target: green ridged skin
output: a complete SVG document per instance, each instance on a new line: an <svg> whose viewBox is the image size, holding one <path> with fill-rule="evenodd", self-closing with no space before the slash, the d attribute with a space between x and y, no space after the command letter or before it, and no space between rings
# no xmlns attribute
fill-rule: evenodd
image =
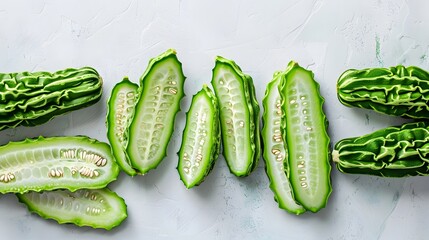
<svg viewBox="0 0 429 240"><path fill-rule="evenodd" d="M301 67L293 61L288 64L288 71L282 79L279 86L281 101L281 110L282 114L281 123L281 131L282 137L276 136L274 141L279 143L284 140L288 157L289 179L292 187L295 200L306 209L310 211L315 212L326 206L329 197L332 190L330 179L331 166L330 165L330 139L327 132L328 122L323 110L324 99L321 95L319 89L319 85L314 79L314 73Z"/></svg>
<svg viewBox="0 0 429 240"><path fill-rule="evenodd" d="M426 122L413 122L378 130L372 133L357 137L349 138L341 140L335 145L333 153L333 160L339 170L344 173L348 173L365 174L386 177L391 177L424 176L429 175L429 124Z"/></svg>
<svg viewBox="0 0 429 240"><path fill-rule="evenodd" d="M52 73L46 72L38 72L4 73L0 74L0 130L20 126L36 126L47 122L56 116L75 110L89 106L99 101L102 94L102 79L96 70L90 67L83 67L78 69L70 68Z"/></svg>
<svg viewBox="0 0 429 240"><path fill-rule="evenodd" d="M131 176L135 176L138 172L133 168L126 151L128 140L128 128L133 117L137 97L138 85L131 82L126 76L122 81L116 84L112 90L111 95L108 101L108 108L106 126L107 124L107 134L113 153L118 164L125 173Z"/></svg>
<svg viewBox="0 0 429 240"><path fill-rule="evenodd" d="M45 219L52 219L61 224L71 223L81 227L84 226L109 230L121 224L127 217L127 207L124 200L114 192L106 188L101 189L82 189L72 192L65 190L61 190L38 192L30 192L23 194L17 194L18 200L26 205L30 212L35 213Z"/></svg>
<svg viewBox="0 0 429 240"><path fill-rule="evenodd" d="M281 120L282 116L280 92L279 91L279 85L281 81L285 76L289 70L288 68L285 72L276 72L273 77L272 81L268 83L263 101L263 105L264 111L262 116L263 122L262 135L261 133L263 144L263 158L265 161L265 167L266 173L270 181L270 189L273 191L275 200L278 204L280 208L297 215L301 214L305 212L305 208L298 204L294 198L292 187L289 180L289 168L287 147L282 139L281 130Z"/></svg>
<svg viewBox="0 0 429 240"><path fill-rule="evenodd" d="M24 193L30 191L37 191L60 189L66 189L73 191L83 188L93 189L105 187L109 183L117 179L119 168L115 161L108 144L83 136L74 136L72 137L56 137L28 139L20 142L12 142L0 147L0 193Z"/></svg>
<svg viewBox="0 0 429 240"><path fill-rule="evenodd" d="M197 94L193 96L190 108L187 114L186 125L183 134L182 144L178 154L179 160L177 168L181 179L188 189L200 185L211 171L218 157L220 148L220 130L219 113L218 100L210 88L205 84L202 89Z"/></svg>
<svg viewBox="0 0 429 240"><path fill-rule="evenodd" d="M337 92L339 101L346 106L370 109L385 114L418 119L429 118L429 73L422 69L414 66L406 67L399 65L399 66L387 68L370 68L361 70L351 69L344 72L340 77L337 83Z"/></svg>
<svg viewBox="0 0 429 240"><path fill-rule="evenodd" d="M221 132L223 148L223 154L227 162L228 167L233 174L240 177L248 176L257 166L260 156L260 150L259 107L256 97L254 86L251 77L243 73L240 68L234 61L218 56L213 70L212 85L216 95L219 100L220 114Z"/></svg>
<svg viewBox="0 0 429 240"><path fill-rule="evenodd" d="M257 167L262 150L261 149L261 144L260 121L260 109L258 101L256 97L256 92L253 80L250 76L246 75L247 81L244 81L245 85L245 92L248 103L249 111L251 111L253 116L253 123L251 120L251 131L252 133L251 138L254 143L252 145L254 149L254 159L252 168L252 171Z"/></svg>
<svg viewBox="0 0 429 240"><path fill-rule="evenodd" d="M175 116L180 109L180 102L184 95L184 87L185 77L183 73L182 66L176 55L176 51L171 49L152 59L151 59L147 68L140 80L140 87L138 93L138 99L135 110L134 115L129 128L129 134L127 152L133 168L144 175L150 170L156 168L166 155L167 147L173 132Z"/></svg>

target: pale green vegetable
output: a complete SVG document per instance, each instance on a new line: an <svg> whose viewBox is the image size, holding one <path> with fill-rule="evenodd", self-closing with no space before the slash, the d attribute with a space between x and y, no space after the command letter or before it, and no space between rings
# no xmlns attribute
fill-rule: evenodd
<svg viewBox="0 0 429 240"><path fill-rule="evenodd" d="M157 167L166 155L167 147L173 132L175 116L180 109L180 102L184 95L184 87L185 77L182 70L182 66L178 59L174 50L170 49L157 57L150 60L148 67L140 80L139 95L134 114L129 129L129 136L127 148L127 152L133 168L143 174Z"/></svg>
<svg viewBox="0 0 429 240"><path fill-rule="evenodd" d="M221 57L217 57L213 73L212 83L215 93L219 100L220 114L221 131L223 150L223 154L232 173L237 176L247 176L254 170L258 163L260 156L260 148L259 109L252 80L250 76L244 74L235 62Z"/></svg>
<svg viewBox="0 0 429 240"><path fill-rule="evenodd" d="M187 188L191 188L200 184L201 184L212 169L218 157L220 146L220 134L219 111L217 98L208 86L204 85L202 90L201 90L192 98L192 102L189 110L187 114L186 125L183 134L181 149L178 154L179 158L178 166L177 168L181 179Z"/></svg>
<svg viewBox="0 0 429 240"><path fill-rule="evenodd" d="M319 89L319 85L314 79L314 73L301 67L296 62L290 62L288 66L289 70L280 83L279 88L281 99L282 120L281 118L282 137L276 137L275 142L285 141L287 148L287 152L289 167L289 179L291 183L294 197L304 208L313 212L317 212L326 205L330 194L332 190L330 179L331 166L330 165L330 139L327 132L327 127L328 123L323 110L323 105L324 99L321 95Z"/></svg>
<svg viewBox="0 0 429 240"><path fill-rule="evenodd" d="M24 193L30 191L36 191L60 189L66 189L73 191L83 188L93 189L105 187L109 183L117 179L119 168L115 161L108 144L83 136L77 136L75 137L56 137L29 139L19 142L12 142L0 147L0 193Z"/></svg>
<svg viewBox="0 0 429 240"><path fill-rule="evenodd" d="M46 219L52 219L61 224L70 223L80 226L87 226L95 228L102 228L109 230L119 225L123 220L127 218L127 207L124 200L115 193L106 188L101 189L82 189L72 192L65 190L61 190L38 192L30 192L23 194L17 194L19 201L25 204L31 212L35 213Z"/></svg>
<svg viewBox="0 0 429 240"><path fill-rule="evenodd" d="M276 72L272 81L268 84L263 102L264 111L263 116L263 123L264 123L262 131L263 149L263 157L265 161L265 169L270 182L270 187L274 194L275 201L279 203L279 207L297 215L306 212L305 208L298 204L294 198L292 187L289 180L289 175L288 150L286 144L282 139L281 128L281 124L282 114L280 93L278 88L280 83L283 79L288 70L281 72Z"/></svg>
<svg viewBox="0 0 429 240"><path fill-rule="evenodd" d="M111 145L113 153L118 164L124 172L131 176L135 175L138 173L132 166L127 153L126 150L128 142L128 128L132 119L134 112L137 96L138 85L130 82L128 78L124 78L121 82L117 83L112 90L108 103L107 122L106 120L107 130L107 136Z"/></svg>

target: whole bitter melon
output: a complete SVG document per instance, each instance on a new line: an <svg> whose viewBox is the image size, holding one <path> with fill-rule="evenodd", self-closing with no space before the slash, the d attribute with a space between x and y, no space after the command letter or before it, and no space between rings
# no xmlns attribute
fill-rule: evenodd
<svg viewBox="0 0 429 240"><path fill-rule="evenodd" d="M399 66L387 68L370 68L361 70L351 69L344 72L340 77L337 83L337 92L340 102L347 106L371 109L384 114L420 119L429 118L429 73L422 69L414 66L406 67L399 65Z"/></svg>
<svg viewBox="0 0 429 240"><path fill-rule="evenodd" d="M83 67L78 69L72 68L65 69L53 73L47 72L0 73L0 130L7 128L13 128L21 125L26 126L33 126L42 124L61 114L89 106L97 102L101 98L102 92L102 79L96 70L90 67Z"/></svg>
<svg viewBox="0 0 429 240"><path fill-rule="evenodd" d="M429 123L425 122L413 122L397 126L389 127L378 130L372 133L357 137L343 139L335 145L333 153L333 160L339 170L344 173L349 173L366 174L387 177L401 177L422 175L423 176L429 175Z"/></svg>

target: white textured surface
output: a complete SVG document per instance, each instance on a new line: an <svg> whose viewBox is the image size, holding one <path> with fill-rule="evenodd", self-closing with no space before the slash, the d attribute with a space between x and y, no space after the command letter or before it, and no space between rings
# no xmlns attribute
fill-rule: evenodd
<svg viewBox="0 0 429 240"><path fill-rule="evenodd" d="M205 83L209 83L216 54L233 59L255 80L258 98L261 103L266 86L274 71L284 69L291 59L314 71L326 101L325 107L330 123L330 133L333 144L342 138L360 135L386 126L401 123L401 119L378 114L366 110L348 109L337 102L335 86L338 77L345 69L406 64L429 68L429 16L427 12L429 2L413 0L384 0L362 1L327 0L275 1L180 0L116 1L3 1L0 5L0 72L32 71L41 70L53 71L67 67L94 66L105 79L104 98L94 106L59 117L47 124L31 128L20 128L0 132L0 144L25 137L84 134L106 141L105 116L107 98L113 85L127 75L136 83L147 66L148 60L169 48L175 48L182 63L187 80L185 87L186 97L182 102L182 109L187 110L192 96ZM144 176L131 178L123 174L110 187L124 197L128 205L129 217L121 226L109 232L58 224L28 213L13 195L0 196L0 231L3 239L183 239L188 237L210 239L425 239L429 204L429 178L384 179L375 177L341 174L334 168L332 172L333 192L326 208L316 214L291 215L278 208L270 191L262 162L250 177L239 179L230 174L222 157L217 162L213 171L202 185L192 190L186 190L179 178L175 168L184 122L184 111L177 115L175 131L168 149L168 155L157 169Z"/></svg>

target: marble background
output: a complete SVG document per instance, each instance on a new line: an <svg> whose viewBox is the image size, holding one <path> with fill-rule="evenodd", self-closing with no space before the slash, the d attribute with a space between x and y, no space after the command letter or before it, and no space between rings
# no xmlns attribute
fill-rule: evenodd
<svg viewBox="0 0 429 240"><path fill-rule="evenodd" d="M429 14L429 2L414 0L309 0L265 1L151 0L145 1L127 0L61 1L35 0L31 1L0 1L0 72L37 71L53 71L69 67L94 66L105 80L103 99L96 105L58 117L46 124L31 128L20 127L0 132L0 144L27 137L84 134L107 142L105 124L106 102L113 85L127 75L136 83L147 66L148 60L169 48L176 49L187 79L185 86L186 96L181 103L183 111L177 115L174 134L168 148L168 155L157 169L146 175L132 178L122 173L110 187L121 195L127 201L129 217L122 225L109 232L48 221L28 212L12 194L0 196L0 231L3 239L185 239L189 238L220 239L321 239L332 240L355 239L426 239L426 220L429 213L429 179L424 177L389 179L359 175L344 175L333 168L332 175L333 192L326 207L316 214L308 213L297 217L279 209L269 188L263 161L248 178L237 178L230 174L223 157L219 158L212 172L202 185L187 191L176 172L177 158L185 117L192 95L210 80L215 56L220 55L233 59L254 79L259 103L274 71L284 69L290 60L294 60L313 71L326 99L325 108L330 124L329 131L333 145L342 138L360 135L388 126L403 123L403 119L379 114L366 110L352 109L342 106L336 98L336 80L347 68L387 67L399 64L414 65L429 69Z"/></svg>

